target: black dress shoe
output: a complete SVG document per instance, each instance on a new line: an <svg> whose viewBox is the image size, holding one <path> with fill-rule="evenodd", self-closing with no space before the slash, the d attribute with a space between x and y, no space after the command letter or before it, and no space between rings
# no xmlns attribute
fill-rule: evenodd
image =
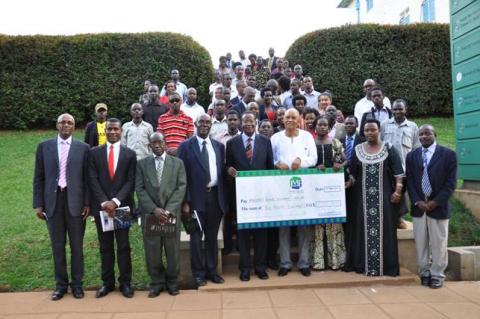
<svg viewBox="0 0 480 319"><path fill-rule="evenodd" d="M431 278L429 287L433 289L438 289L442 287L443 285L443 281L440 279L435 278Z"/></svg>
<svg viewBox="0 0 480 319"><path fill-rule="evenodd" d="M100 298L105 296L110 292L114 290L114 287L110 286L102 286L101 288L97 290L96 294L96 298Z"/></svg>
<svg viewBox="0 0 480 319"><path fill-rule="evenodd" d="M304 268L300 269L300 271L302 275L307 277L311 275L311 272L309 268Z"/></svg>
<svg viewBox="0 0 480 319"><path fill-rule="evenodd" d="M240 276L240 280L243 281L249 281L250 279L250 272L248 271L244 271L242 272L241 272Z"/></svg>
<svg viewBox="0 0 480 319"><path fill-rule="evenodd" d="M172 296L175 296L179 294L180 293L178 287L176 286L169 286L171 287L167 287L167 289L168 293Z"/></svg>
<svg viewBox="0 0 480 319"><path fill-rule="evenodd" d="M430 276L422 276L421 279L421 285L424 286L428 287L430 286L431 278Z"/></svg>
<svg viewBox="0 0 480 319"><path fill-rule="evenodd" d="M128 284L125 284L120 286L120 290L123 296L127 298L132 298L134 295L134 291L132 287Z"/></svg>
<svg viewBox="0 0 480 319"><path fill-rule="evenodd" d="M62 299L67 292L67 290L65 289L57 289L52 293L51 300L56 301Z"/></svg>
<svg viewBox="0 0 480 319"><path fill-rule="evenodd" d="M256 271L255 273L259 279L264 280L268 279L269 277L267 273L268 272L262 271Z"/></svg>
<svg viewBox="0 0 480 319"><path fill-rule="evenodd" d="M84 298L84 292L82 288L83 287L74 287L76 288L72 288L73 297L77 299L81 299Z"/></svg>
<svg viewBox="0 0 480 319"><path fill-rule="evenodd" d="M215 274L208 277L208 279L214 283L218 284L222 284L224 283L224 279L219 275L217 274Z"/></svg>
<svg viewBox="0 0 480 319"><path fill-rule="evenodd" d="M198 277L195 278L195 282L198 288L199 287L204 286L208 283L207 282L205 279Z"/></svg>
<svg viewBox="0 0 480 319"><path fill-rule="evenodd" d="M278 264L271 262L273 263L269 263L267 264L268 268L272 269L273 270L278 270L279 268Z"/></svg>
<svg viewBox="0 0 480 319"><path fill-rule="evenodd" d="M160 295L161 289L160 287L153 287L155 288L150 288L148 295L148 298L154 298Z"/></svg>
<svg viewBox="0 0 480 319"><path fill-rule="evenodd" d="M289 273L290 269L281 267L280 268L278 272L278 276L282 277L285 276Z"/></svg>

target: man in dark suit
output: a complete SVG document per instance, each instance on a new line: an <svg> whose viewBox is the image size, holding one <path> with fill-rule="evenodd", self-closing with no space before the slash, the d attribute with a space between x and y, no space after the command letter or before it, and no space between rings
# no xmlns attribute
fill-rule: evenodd
<svg viewBox="0 0 480 319"><path fill-rule="evenodd" d="M133 297L134 292L130 285L132 272L128 229L117 229L113 231L103 232L99 211L103 210L112 218L115 214L116 208L130 206L130 212L134 212L134 202L133 197L136 163L136 152L120 144L122 130L121 121L115 118L107 119L106 133L107 137L107 144L90 149L88 161L89 165L88 171L91 194L91 206L92 214L95 218L100 246L102 278L103 284L96 294L97 299L104 296L115 289L115 282L114 265L115 261L114 244L114 238L117 242L117 259L120 275L118 279L120 284L120 290L124 296L129 298Z"/></svg>
<svg viewBox="0 0 480 319"><path fill-rule="evenodd" d="M102 103L98 103L95 107L96 120L90 122L86 124L84 142L90 145L90 147L94 147L100 145L106 144L106 131L105 133L107 112L108 109L106 104Z"/></svg>
<svg viewBox="0 0 480 319"><path fill-rule="evenodd" d="M444 272L448 264L447 244L448 240L448 224L451 213L449 200L456 187L457 167L457 161L455 152L436 143L436 133L433 126L426 124L419 128L419 139L422 146L408 153L406 160L406 174L407 188L412 204L411 212L413 219L413 228L420 276L422 285L435 289L442 287L445 276Z"/></svg>
<svg viewBox="0 0 480 319"><path fill-rule="evenodd" d="M256 119L254 113L247 112L242 115L242 123L243 133L233 138L227 142L226 155L226 164L228 174L234 178L237 176L237 171L248 170L269 170L274 169L272 147L269 139L261 135L255 134L256 124ZM250 249L252 236L254 241L254 265L255 273L261 280L268 279L268 275L266 271L267 263L267 229L247 229L238 231L238 243L240 254L239 268L240 270L240 279L243 281L250 281L251 260Z"/></svg>
<svg viewBox="0 0 480 319"><path fill-rule="evenodd" d="M202 257L202 230L190 234L190 245L191 269L197 285L202 286L206 284L206 278L215 283L223 283L224 279L217 273L218 253L217 236L221 220L226 209L224 190L224 170L225 148L223 144L208 137L212 123L209 115L205 114L198 117L196 122L197 134L180 144L177 155L184 163L187 176L187 189L184 203L182 207L182 214L190 215L196 210L205 238L205 262Z"/></svg>
<svg viewBox="0 0 480 319"><path fill-rule="evenodd" d="M247 109L248 104L251 102L255 102L255 93L256 95L255 89L249 86L245 88L245 93L243 99L235 106L230 109L237 111L236 112L241 116Z"/></svg>
<svg viewBox="0 0 480 319"><path fill-rule="evenodd" d="M352 213L357 204L358 204L352 188L347 188L345 191L346 195L347 211L347 222L343 224L344 226L344 232L345 244L347 251L346 258L350 258L354 252L351 249L353 243L354 233L356 230L353 223L354 216ZM354 150L357 145L365 142L365 138L357 133L358 122L355 116L351 115L345 119L345 130L346 134L345 137L340 140L344 147L347 161L350 162ZM346 181L350 178L350 171L347 165L345 172ZM354 269L350 269L345 266L345 271L351 271ZM346 261L345 265L350 265L349 261Z"/></svg>
<svg viewBox="0 0 480 319"><path fill-rule="evenodd" d="M150 298L157 297L165 287L170 295L178 295L177 279L180 269L179 247L180 237L180 228L178 224L180 220L181 205L185 196L186 186L186 178L184 166L181 160L166 154L165 149L165 141L163 135L159 133L152 133L149 139L149 145L153 152L153 156L148 156L138 162L136 170L136 180L135 184L139 206L142 216L142 224L147 270L151 278L149 296ZM163 225L173 218L176 219L176 231L175 236L146 236L146 218L153 214ZM167 269L163 267L162 254L164 249L167 261Z"/></svg>
<svg viewBox="0 0 480 319"><path fill-rule="evenodd" d="M35 170L33 184L33 207L38 218L46 221L51 241L54 263L56 288L51 297L52 300L60 300L67 291L69 283L68 277L65 247L66 243L66 234L68 233L71 251L71 280L70 284L74 298L84 298L84 293L82 287L82 281L84 273L83 252L83 241L85 226L85 219L89 213L89 200L86 176L86 166L89 147L88 145L71 137L75 127L74 118L69 114L61 114L57 120L58 137L43 142L38 145L36 153Z"/></svg>

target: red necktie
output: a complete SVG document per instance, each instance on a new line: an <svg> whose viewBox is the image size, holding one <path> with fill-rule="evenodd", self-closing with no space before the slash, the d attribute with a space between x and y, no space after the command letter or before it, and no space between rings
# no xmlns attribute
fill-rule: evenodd
<svg viewBox="0 0 480 319"><path fill-rule="evenodd" d="M110 149L108 159L108 167L110 179L113 180L115 172L114 169L114 148L113 143L110 147Z"/></svg>

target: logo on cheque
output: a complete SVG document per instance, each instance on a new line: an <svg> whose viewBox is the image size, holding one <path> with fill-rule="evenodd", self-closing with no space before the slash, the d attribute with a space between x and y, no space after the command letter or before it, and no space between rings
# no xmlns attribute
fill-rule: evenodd
<svg viewBox="0 0 480 319"><path fill-rule="evenodd" d="M293 189L299 190L302 186L302 181L300 177L293 176L295 177L290 178L289 182L290 184L290 188Z"/></svg>

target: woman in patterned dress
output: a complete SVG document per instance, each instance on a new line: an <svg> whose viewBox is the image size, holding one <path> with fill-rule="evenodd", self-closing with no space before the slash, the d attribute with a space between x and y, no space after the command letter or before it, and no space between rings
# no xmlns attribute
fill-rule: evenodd
<svg viewBox="0 0 480 319"><path fill-rule="evenodd" d="M352 245L349 249L348 265L344 268L371 276L399 276L398 248L397 244L396 227L398 220L398 204L401 198L403 185L402 180L404 174L399 155L394 148L382 142L379 137L380 127L379 121L372 119L365 122L364 133L367 141L356 146L350 162L351 178L347 183L347 187L353 185L357 203L353 223Z"/></svg>
<svg viewBox="0 0 480 319"><path fill-rule="evenodd" d="M341 223L316 225L314 228L314 237L312 243L312 258L311 265L314 270L322 270L327 269L340 270L345 262L346 254L343 227ZM326 168L332 168L337 171L347 164L342 143L337 139L329 137L329 124L328 119L324 116L318 116L314 122L316 133L315 143L316 143L318 159L317 162L317 168L323 170Z"/></svg>

